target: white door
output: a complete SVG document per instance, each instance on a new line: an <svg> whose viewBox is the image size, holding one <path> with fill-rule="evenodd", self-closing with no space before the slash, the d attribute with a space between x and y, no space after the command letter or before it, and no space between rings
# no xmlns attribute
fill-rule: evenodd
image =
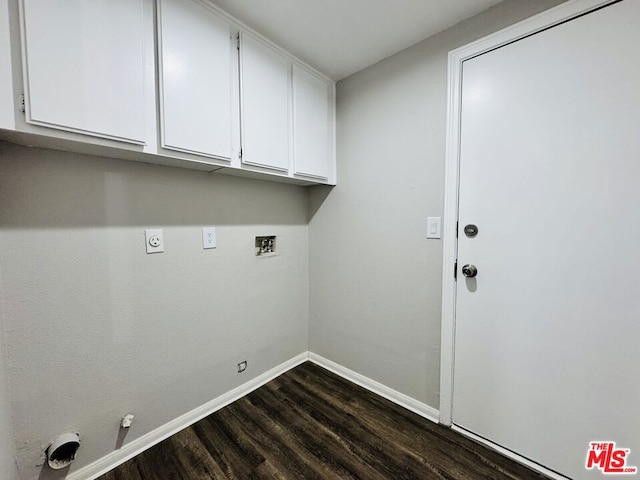
<svg viewBox="0 0 640 480"><path fill-rule="evenodd" d="M192 1L174 0L163 0L158 3L158 18L161 101L162 109L162 148L194 153L230 161L232 154L232 136L233 108L238 108L237 96L233 94L233 76L237 74L237 49L232 41L230 25L203 5Z"/></svg>
<svg viewBox="0 0 640 480"><path fill-rule="evenodd" d="M327 179L329 175L330 161L332 157L332 112L330 108L332 103L331 85L306 70L294 65L292 75L293 96L294 156L295 174L300 175Z"/></svg>
<svg viewBox="0 0 640 480"><path fill-rule="evenodd" d="M614 441L617 447L629 449L627 466L640 466L640 346L640 54L640 0L625 0L464 62L461 129L458 266L456 317L453 423L573 479L603 478L601 469L586 470L585 464L590 441ZM476 278L462 277L462 265L476 265ZM477 236L466 236L463 227L477 225Z"/></svg>
<svg viewBox="0 0 640 480"><path fill-rule="evenodd" d="M23 0L24 59L26 84L27 121L31 123L139 144L145 144L144 102L143 4L141 0Z"/></svg>
<svg viewBox="0 0 640 480"><path fill-rule="evenodd" d="M265 167L286 172L289 168L289 155L290 69L289 60L260 40L244 32L241 36L240 64L241 86L242 160L244 164Z"/></svg>

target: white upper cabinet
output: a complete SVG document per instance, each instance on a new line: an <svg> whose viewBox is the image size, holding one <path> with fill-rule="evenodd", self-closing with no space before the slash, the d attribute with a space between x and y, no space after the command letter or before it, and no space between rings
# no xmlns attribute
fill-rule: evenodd
<svg viewBox="0 0 640 480"><path fill-rule="evenodd" d="M140 144L145 144L144 102L143 0L22 0L22 24L26 111L26 121L33 124Z"/></svg>
<svg viewBox="0 0 640 480"><path fill-rule="evenodd" d="M241 33L240 65L241 85L242 162L249 165L265 167L285 172L289 171L290 157L289 153L290 67L288 59L261 41L246 33Z"/></svg>
<svg viewBox="0 0 640 480"><path fill-rule="evenodd" d="M317 177L325 180L329 178L333 153L333 87L323 79L294 64L292 73L293 85L293 128L294 150L294 174L304 176Z"/></svg>
<svg viewBox="0 0 640 480"><path fill-rule="evenodd" d="M335 83L218 8L211 0L0 0L11 7L0 17L0 61L5 68L0 70L0 140L57 149L208 171L223 169L248 177L264 176L305 186L316 183L335 184Z"/></svg>
<svg viewBox="0 0 640 480"><path fill-rule="evenodd" d="M191 0L158 0L158 36L161 115L161 144L163 148L193 153L231 161L232 153L232 138L233 108L238 108L237 94L233 95L234 79L237 74L237 47L230 24L216 15L208 8Z"/></svg>

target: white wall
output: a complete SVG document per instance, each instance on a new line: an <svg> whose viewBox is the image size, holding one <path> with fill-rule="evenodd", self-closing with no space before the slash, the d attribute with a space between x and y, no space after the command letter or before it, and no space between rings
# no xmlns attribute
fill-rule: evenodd
<svg viewBox="0 0 640 480"><path fill-rule="evenodd" d="M311 219L309 229L310 259L310 346L312 351L434 407L439 408L439 378L442 251L441 240L426 240L426 216L442 216L446 122L447 55L449 51L558 4L560 0L509 0L342 81L337 86L337 146L338 186L333 189L314 187L310 196Z"/></svg>
<svg viewBox="0 0 640 480"><path fill-rule="evenodd" d="M115 450L120 417L131 411L136 417L125 444L308 349L308 291L307 194L302 187L25 147L0 143L0 268L2 272L0 298L4 311L4 334L12 414L22 479L39 478L42 452L55 435L66 431L81 432L82 444L73 471ZM163 227L166 253L145 255L144 227ZM254 257L255 235L277 235L278 256L270 258ZM218 249L202 250L201 226L218 226ZM237 375L236 363L248 359L248 372Z"/></svg>
<svg viewBox="0 0 640 480"><path fill-rule="evenodd" d="M10 398L6 380L6 355L2 332L3 320L3 315L2 304L0 301L0 478L10 480L16 477L15 448L15 444L11 417ZM0 279L2 273L0 268Z"/></svg>

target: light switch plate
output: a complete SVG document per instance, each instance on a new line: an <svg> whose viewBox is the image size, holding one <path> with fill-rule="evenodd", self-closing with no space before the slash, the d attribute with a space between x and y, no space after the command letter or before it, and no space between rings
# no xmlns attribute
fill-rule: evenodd
<svg viewBox="0 0 640 480"><path fill-rule="evenodd" d="M164 252L164 246L163 233L162 229L145 229L145 234L146 254L156 253L160 253Z"/></svg>
<svg viewBox="0 0 640 480"><path fill-rule="evenodd" d="M427 217L427 239L441 239L441 217Z"/></svg>
<svg viewBox="0 0 640 480"><path fill-rule="evenodd" d="M203 243L203 249L211 249L217 247L217 242L216 227L203 227L202 231Z"/></svg>

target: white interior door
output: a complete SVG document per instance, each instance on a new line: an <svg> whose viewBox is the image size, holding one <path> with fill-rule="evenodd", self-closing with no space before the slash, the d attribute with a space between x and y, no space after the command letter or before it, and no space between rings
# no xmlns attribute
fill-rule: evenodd
<svg viewBox="0 0 640 480"><path fill-rule="evenodd" d="M637 375L640 364L640 288L636 282L640 271L640 80L640 0L625 0L464 62L461 125L458 269L456 315L453 423L573 479L603 478L601 470L585 470L587 451L591 441L615 441L618 447L630 449L627 466L640 466L640 382ZM475 264L478 272L474 279L461 276L461 266ZM478 225L477 236L468 238L462 229L468 224Z"/></svg>

